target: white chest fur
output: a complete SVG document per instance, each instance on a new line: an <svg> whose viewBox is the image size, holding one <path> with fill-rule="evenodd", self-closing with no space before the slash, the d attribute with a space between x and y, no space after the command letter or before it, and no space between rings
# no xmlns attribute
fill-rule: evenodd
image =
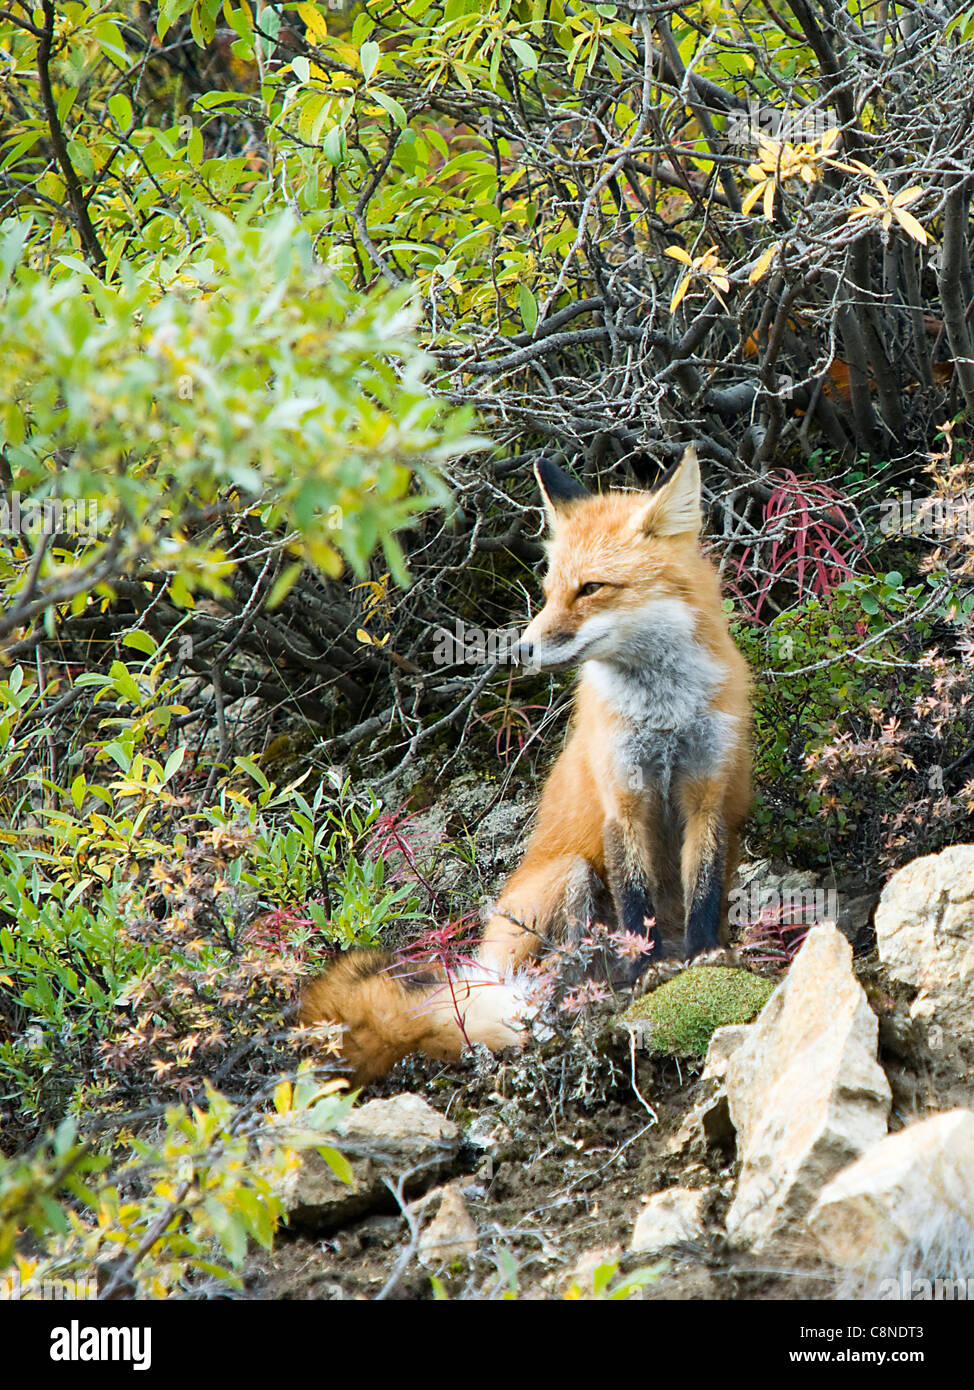
<svg viewBox="0 0 974 1390"><path fill-rule="evenodd" d="M593 659L583 663L581 680L589 685L620 722L615 757L618 774L631 785L648 778L667 795L674 770L700 777L718 766L733 736L735 718L711 708L711 701L727 680L728 672L695 637L693 609L678 599L657 599L646 605L639 613L627 617L625 651L606 659Z"/></svg>

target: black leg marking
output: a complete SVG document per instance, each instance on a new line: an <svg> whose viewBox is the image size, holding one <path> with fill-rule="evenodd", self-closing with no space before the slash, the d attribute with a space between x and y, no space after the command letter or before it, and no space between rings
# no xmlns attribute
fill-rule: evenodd
<svg viewBox="0 0 974 1390"><path fill-rule="evenodd" d="M689 906L684 947L685 956L689 959L719 947L724 873L727 852L722 842L718 841L712 852L699 867Z"/></svg>
<svg viewBox="0 0 974 1390"><path fill-rule="evenodd" d="M628 849L619 823L611 823L606 827L604 845L607 879L615 907L616 923L618 931L645 937L653 949L636 959L624 970L624 983L634 983L653 961L658 960L662 954L662 941L655 921L656 912L650 887L645 872L635 861L635 857Z"/></svg>

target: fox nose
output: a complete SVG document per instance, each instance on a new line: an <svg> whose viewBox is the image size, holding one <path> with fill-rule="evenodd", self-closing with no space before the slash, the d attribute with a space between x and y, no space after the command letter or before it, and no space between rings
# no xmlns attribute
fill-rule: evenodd
<svg viewBox="0 0 974 1390"><path fill-rule="evenodd" d="M513 656L515 661L521 665L530 665L533 658L534 646L532 642L522 637L513 648Z"/></svg>

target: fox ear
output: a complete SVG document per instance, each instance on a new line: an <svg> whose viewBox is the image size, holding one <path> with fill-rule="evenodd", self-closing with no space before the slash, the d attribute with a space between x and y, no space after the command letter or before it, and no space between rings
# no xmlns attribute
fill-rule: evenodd
<svg viewBox="0 0 974 1390"><path fill-rule="evenodd" d="M567 505L577 500L592 497L590 492L551 460L543 458L535 465L535 472L548 518L549 525L553 525L559 513L563 511Z"/></svg>
<svg viewBox="0 0 974 1390"><path fill-rule="evenodd" d="M680 462L672 476L652 494L639 513L636 522L636 528L647 534L658 536L699 535L703 522L700 472L695 446L689 445L685 450Z"/></svg>

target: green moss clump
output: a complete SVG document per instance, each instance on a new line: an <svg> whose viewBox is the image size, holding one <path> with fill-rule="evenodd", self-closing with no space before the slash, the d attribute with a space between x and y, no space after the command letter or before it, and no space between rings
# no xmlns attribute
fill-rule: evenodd
<svg viewBox="0 0 974 1390"><path fill-rule="evenodd" d="M616 1021L623 1024L642 1021L648 1023L645 1041L650 1050L658 1054L705 1057L712 1034L719 1026L749 1023L763 1007L775 987L773 982L742 969L712 966L690 967L633 1003Z"/></svg>

